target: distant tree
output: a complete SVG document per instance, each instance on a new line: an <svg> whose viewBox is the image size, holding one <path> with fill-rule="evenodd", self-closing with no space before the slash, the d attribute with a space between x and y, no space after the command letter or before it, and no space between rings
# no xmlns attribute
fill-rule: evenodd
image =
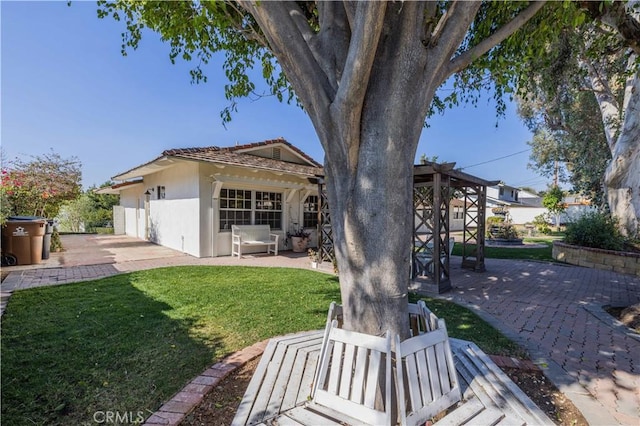
<svg viewBox="0 0 640 426"><path fill-rule="evenodd" d="M556 225L558 232L560 229L560 214L566 210L566 205L563 200L564 198L564 193L558 185L553 185L545 193L543 197L542 202L543 206L547 208L551 214L555 216Z"/></svg>
<svg viewBox="0 0 640 426"><path fill-rule="evenodd" d="M549 104L539 103L541 109L536 111L530 106L531 100L519 100L519 112L525 119L528 114L544 115L547 121L530 125L530 129L534 132L533 139L527 143L532 147L529 167L544 176L556 179L560 182L571 183L574 192L583 194L590 198L595 205L603 205L606 200L604 188L604 175L611 158L611 153L607 145L601 123L592 118L600 113L592 93L586 92L576 92L570 105L565 105L562 112L563 125L553 128L548 124L553 119L545 116L550 113L545 107Z"/></svg>
<svg viewBox="0 0 640 426"><path fill-rule="evenodd" d="M50 153L34 157L29 161L17 159L10 163L6 169L2 168L2 185L8 207L11 215L32 215L52 218L56 216L61 206L65 201L74 199L81 193L81 162L75 157L63 158L52 150Z"/></svg>
<svg viewBox="0 0 640 426"><path fill-rule="evenodd" d="M104 227L112 223L113 219L112 209L114 205L118 205L119 196L110 194L96 194L97 187L92 186L81 194L78 198L67 202L63 205L58 216L61 229L65 231L76 232L84 231L87 232L92 232L98 227ZM112 182L106 182L99 187L101 188L107 186L111 186Z"/></svg>
<svg viewBox="0 0 640 426"><path fill-rule="evenodd" d="M73 200L68 201L61 206L58 216L60 230L64 232L82 232L87 230L86 224L88 219L91 217L93 211L91 201L86 193L80 194L80 196Z"/></svg>
<svg viewBox="0 0 640 426"><path fill-rule="evenodd" d="M113 207L119 204L119 196L114 194L100 194L96 193L97 189L111 186L113 182L109 181L104 183L98 188L94 186L91 187L85 192L91 203L92 216L88 218L89 226L92 228L99 227L103 227L113 223Z"/></svg>
<svg viewBox="0 0 640 426"><path fill-rule="evenodd" d="M9 164L6 155L6 151L0 147L0 226L4 225L7 219L11 214L11 207L9 203L9 196L8 192L9 190L7 177Z"/></svg>

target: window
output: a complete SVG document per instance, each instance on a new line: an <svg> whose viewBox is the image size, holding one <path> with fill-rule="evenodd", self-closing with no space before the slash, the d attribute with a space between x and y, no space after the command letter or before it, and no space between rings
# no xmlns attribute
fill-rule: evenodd
<svg viewBox="0 0 640 426"><path fill-rule="evenodd" d="M504 194L504 188L500 187L502 188L499 188L499 196L503 196Z"/></svg>
<svg viewBox="0 0 640 426"><path fill-rule="evenodd" d="M157 199L166 199L165 186L157 186Z"/></svg>
<svg viewBox="0 0 640 426"><path fill-rule="evenodd" d="M257 191L255 193L256 202L255 205L255 224L270 225L271 229L281 229L282 209L282 193L265 192Z"/></svg>
<svg viewBox="0 0 640 426"><path fill-rule="evenodd" d="M454 206L453 213L453 219L464 219L464 213L463 208L458 206Z"/></svg>
<svg viewBox="0 0 640 426"><path fill-rule="evenodd" d="M318 224L318 220L319 204L318 196L314 195L309 195L306 199L303 205L303 228L316 228Z"/></svg>
<svg viewBox="0 0 640 426"><path fill-rule="evenodd" d="M230 189L222 189L220 193L220 230L227 231L231 231L231 225L240 225L251 224L251 208L252 204L251 191L247 191Z"/></svg>
<svg viewBox="0 0 640 426"><path fill-rule="evenodd" d="M221 189L219 200L220 204L219 210L220 214L220 231L230 231L233 225L265 224L270 226L272 230L278 229L282 229L282 194L271 192L240 190L232 189Z"/></svg>

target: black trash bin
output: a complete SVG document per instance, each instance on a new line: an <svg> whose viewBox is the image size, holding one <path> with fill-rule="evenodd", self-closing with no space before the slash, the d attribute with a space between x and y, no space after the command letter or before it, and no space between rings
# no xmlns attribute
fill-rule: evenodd
<svg viewBox="0 0 640 426"><path fill-rule="evenodd" d="M53 230L53 220L47 220L45 235L43 236L43 240L42 259L49 259L50 255L51 241Z"/></svg>

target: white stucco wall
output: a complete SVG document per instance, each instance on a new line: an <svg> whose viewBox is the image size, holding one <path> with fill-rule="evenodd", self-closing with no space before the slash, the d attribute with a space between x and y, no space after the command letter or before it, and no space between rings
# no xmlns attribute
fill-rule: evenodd
<svg viewBox="0 0 640 426"><path fill-rule="evenodd" d="M150 233L150 240L156 243L201 258L200 241L200 209L198 167L198 162L180 162L174 166L144 177L144 188L151 188L149 221ZM158 186L165 186L165 199L158 199Z"/></svg>
<svg viewBox="0 0 640 426"><path fill-rule="evenodd" d="M144 237L144 190L140 190L138 187L121 191L120 196L120 204L124 209L124 231L126 235L143 239Z"/></svg>

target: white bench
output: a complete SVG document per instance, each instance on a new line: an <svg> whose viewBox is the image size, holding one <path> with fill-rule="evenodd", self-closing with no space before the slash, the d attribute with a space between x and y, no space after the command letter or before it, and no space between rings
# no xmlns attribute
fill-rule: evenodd
<svg viewBox="0 0 640 426"><path fill-rule="evenodd" d="M268 225L232 225L232 256L237 254L240 259L242 255L242 247L266 246L268 254L272 252L276 255L278 254L278 243L279 235L271 233L270 226Z"/></svg>

